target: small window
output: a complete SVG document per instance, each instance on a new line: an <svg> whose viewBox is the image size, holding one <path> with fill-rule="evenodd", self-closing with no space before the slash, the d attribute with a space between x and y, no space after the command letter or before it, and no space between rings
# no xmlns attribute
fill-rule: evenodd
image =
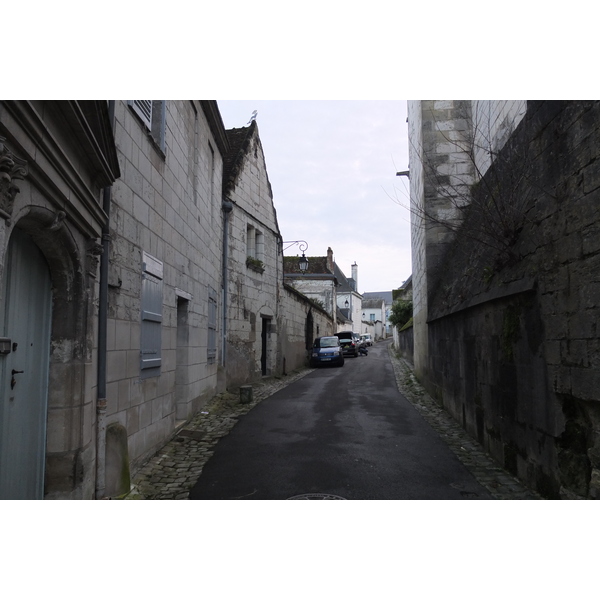
<svg viewBox="0 0 600 600"><path fill-rule="evenodd" d="M252 225L247 225L246 246L247 244L247 256L249 257L256 258L256 231Z"/></svg>
<svg viewBox="0 0 600 600"><path fill-rule="evenodd" d="M150 131L152 128L152 100L132 100L128 103Z"/></svg>
<svg viewBox="0 0 600 600"><path fill-rule="evenodd" d="M255 230L255 258L260 261L264 262L264 236L262 232Z"/></svg>
<svg viewBox="0 0 600 600"><path fill-rule="evenodd" d="M208 329L207 352L207 360L208 364L212 364L215 362L217 354L217 293L214 289L209 287L208 298Z"/></svg>
<svg viewBox="0 0 600 600"><path fill-rule="evenodd" d="M370 315L370 321L375 321L375 315L376 314L372 313Z"/></svg>
<svg viewBox="0 0 600 600"><path fill-rule="evenodd" d="M163 263L145 252L143 253L142 274L141 308L140 355L140 363L141 377L146 378L160 375L162 358L161 353L162 305L163 271Z"/></svg>
<svg viewBox="0 0 600 600"><path fill-rule="evenodd" d="M152 139L164 154L166 150L166 142L165 138L166 128L166 100L129 100L128 104L146 127Z"/></svg>

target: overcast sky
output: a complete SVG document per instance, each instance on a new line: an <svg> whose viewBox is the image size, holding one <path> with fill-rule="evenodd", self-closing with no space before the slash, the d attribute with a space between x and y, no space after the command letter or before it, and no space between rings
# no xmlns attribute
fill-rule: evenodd
<svg viewBox="0 0 600 600"><path fill-rule="evenodd" d="M219 100L218 104L226 128L243 127L248 124L254 110L258 111L257 122L276 208L279 226L284 241L305 240L308 244L307 256L326 256L328 246L332 248L336 262L346 276L351 277L351 264L358 263L358 292L388 291L400 286L411 273L410 234L407 178L396 176L396 172L408 169L408 149L406 115L406 101L365 101L343 100L305 101ZM292 256L300 252L295 244L285 251L285 255Z"/></svg>

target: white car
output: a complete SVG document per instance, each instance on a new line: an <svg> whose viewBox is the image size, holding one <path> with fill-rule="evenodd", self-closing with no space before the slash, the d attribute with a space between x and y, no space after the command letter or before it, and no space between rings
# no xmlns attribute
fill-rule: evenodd
<svg viewBox="0 0 600 600"><path fill-rule="evenodd" d="M361 340L368 346L372 346L373 344L373 342L371 334L364 334L361 336Z"/></svg>

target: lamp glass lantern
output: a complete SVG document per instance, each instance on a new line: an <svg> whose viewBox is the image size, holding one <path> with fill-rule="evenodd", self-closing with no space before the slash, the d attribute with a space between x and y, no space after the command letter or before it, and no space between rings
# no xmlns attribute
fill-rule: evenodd
<svg viewBox="0 0 600 600"><path fill-rule="evenodd" d="M300 271L303 273L307 272L309 262L307 257L306 257L304 253L303 253L298 262Z"/></svg>

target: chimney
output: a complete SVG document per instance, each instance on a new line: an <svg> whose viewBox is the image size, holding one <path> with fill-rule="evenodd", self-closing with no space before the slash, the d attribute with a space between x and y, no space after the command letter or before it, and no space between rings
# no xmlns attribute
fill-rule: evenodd
<svg viewBox="0 0 600 600"><path fill-rule="evenodd" d="M327 254L327 266L328 270L332 273L334 273L334 267L333 262L334 264L333 257L333 252L331 248L332 247L328 247Z"/></svg>
<svg viewBox="0 0 600 600"><path fill-rule="evenodd" d="M357 268L358 266L356 262L351 266L351 278L353 279L354 283L354 291L358 291L357 278Z"/></svg>

